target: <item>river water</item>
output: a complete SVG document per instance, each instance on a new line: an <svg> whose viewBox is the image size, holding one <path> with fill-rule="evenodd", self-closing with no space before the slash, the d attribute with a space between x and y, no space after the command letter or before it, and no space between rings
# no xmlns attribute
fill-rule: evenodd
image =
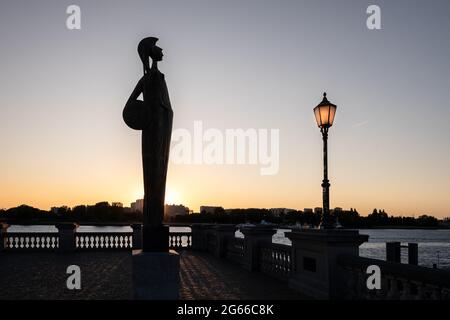
<svg viewBox="0 0 450 320"><path fill-rule="evenodd" d="M440 268L450 268L450 230L432 230L410 229L361 229L359 233L369 235L369 241L360 246L360 255L366 257L384 260L386 255L385 248L385 243L389 241L397 241L405 244L409 242L414 242L418 243L419 251L419 265L431 267L435 264ZM77 232L132 232L131 228L126 226L80 226ZM13 232L58 232L54 226L38 225L31 226L13 225L9 227L8 231ZM284 232L290 231L286 229L279 229L273 238L273 242L282 244L291 245L290 240L284 236ZM170 232L189 232L191 228L185 227L171 227ZM402 248L402 262L407 263L407 250ZM244 237L239 231L235 233L237 237Z"/></svg>

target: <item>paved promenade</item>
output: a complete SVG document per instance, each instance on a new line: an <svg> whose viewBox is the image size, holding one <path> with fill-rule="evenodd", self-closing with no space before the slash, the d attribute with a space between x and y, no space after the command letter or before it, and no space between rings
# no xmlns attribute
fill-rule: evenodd
<svg viewBox="0 0 450 320"><path fill-rule="evenodd" d="M0 255L0 300L13 299L132 299L131 268L131 252L86 252L66 254L48 253L10 253ZM303 297L288 288L286 284L259 273L252 273L229 261L215 258L208 254L185 251L181 253L181 286L180 293L181 299L204 299L208 300L217 299L238 299L242 300L259 299L302 299ZM68 290L66 286L67 277L66 268L73 263L81 268L81 290Z"/></svg>

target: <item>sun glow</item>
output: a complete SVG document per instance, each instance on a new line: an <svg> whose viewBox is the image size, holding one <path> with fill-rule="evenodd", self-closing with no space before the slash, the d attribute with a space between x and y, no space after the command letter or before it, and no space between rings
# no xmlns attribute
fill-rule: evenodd
<svg viewBox="0 0 450 320"><path fill-rule="evenodd" d="M168 187L166 188L165 199L165 203L168 204L181 204L181 198L179 192L172 188Z"/></svg>

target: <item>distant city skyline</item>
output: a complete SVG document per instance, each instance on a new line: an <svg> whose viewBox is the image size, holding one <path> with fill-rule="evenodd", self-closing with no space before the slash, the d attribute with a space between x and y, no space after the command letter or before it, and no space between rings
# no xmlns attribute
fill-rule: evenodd
<svg viewBox="0 0 450 320"><path fill-rule="evenodd" d="M208 213L213 213L215 208L221 208L225 210L225 212L237 209L266 209L277 215L281 212L287 213L292 210L305 212L318 213L322 211L322 207L309 207L297 208L275 207L249 207L245 208L237 207L225 207L218 205L214 206L208 205L209 206L201 205L198 210L193 210L188 206L187 206L182 203L167 203L166 201L165 207L180 207L187 209L187 214L196 214L201 213L204 211ZM77 204L73 206L62 205L52 206L49 208L37 208L39 209L49 211L56 212L58 208L65 207L73 208L80 205L83 206L83 205L87 206L105 202L109 203L112 206L117 206L142 212L143 208L143 199L137 199L131 202L129 206L125 206L122 202L110 201L103 200L95 203L85 204ZM382 207L375 207L367 212L361 212L358 208L352 207L345 208L339 207L331 207L330 209L334 211L346 211L355 210L362 216L366 216L370 214L375 210L384 212L387 210ZM423 212L419 214L411 214L399 215L394 212L385 212L390 216L394 216L415 217L423 215L432 215L426 212ZM442 217L438 217L436 218L446 219L450 218L450 214ZM1 209L6 210L11 208L0 208ZM20 205L29 205L24 203ZM202 208L206 208L206 210L202 210Z"/></svg>
<svg viewBox="0 0 450 320"><path fill-rule="evenodd" d="M122 120L122 109L142 70L136 49L139 40L147 36L157 36L165 58L159 65L168 83L174 116L174 130L185 129L192 134L196 120L222 133L229 129L279 130L279 166L275 175L261 175L261 166L250 164L169 164L165 203L182 203L191 208L198 208L204 204L217 204L227 208L314 208L322 205L322 140L312 112L326 90L330 102L337 104L336 118L329 137L330 207L355 208L363 215L382 207L390 214L409 216L427 214L442 218L450 215L450 140L449 73L450 0L436 0L432 3L416 0L376 1L381 10L382 30L368 30L366 9L373 1L287 0L206 1L202 0L153 2L141 0L122 2L78 0L76 4L81 8L81 30L67 30L67 2L18 0L0 2L0 151L0 209L26 204L45 209L55 206L97 202L107 199L129 204L143 195L140 133L129 130Z"/></svg>

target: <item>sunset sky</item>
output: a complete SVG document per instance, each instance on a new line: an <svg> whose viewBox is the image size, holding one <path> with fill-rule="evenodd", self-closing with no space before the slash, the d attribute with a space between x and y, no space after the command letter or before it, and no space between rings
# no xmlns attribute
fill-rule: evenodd
<svg viewBox="0 0 450 320"><path fill-rule="evenodd" d="M169 164L166 202L186 205L197 212L200 205L219 205L226 208L261 207L313 208L321 206L322 140L312 112L326 90L330 101L338 105L336 119L329 136L329 175L331 182L331 207L356 208L364 215L379 207L394 215L430 214L439 217L450 217L450 60L450 1L380 1L220 0L138 1L33 1L13 0L0 2L0 208L8 208L24 203L44 209L60 205L93 204L100 201L120 201L126 205L143 195L140 132L129 129L122 120L122 108L143 71L136 49L139 40L147 36L160 37L158 45L164 49L164 60L159 65L166 78L174 114L174 129L193 131L195 121L202 121L204 129L279 129L279 171L276 175L261 176L259 165ZM81 30L67 30L66 25L66 7L72 3L81 7ZM372 3L381 7L382 30L368 30L366 9Z"/></svg>

